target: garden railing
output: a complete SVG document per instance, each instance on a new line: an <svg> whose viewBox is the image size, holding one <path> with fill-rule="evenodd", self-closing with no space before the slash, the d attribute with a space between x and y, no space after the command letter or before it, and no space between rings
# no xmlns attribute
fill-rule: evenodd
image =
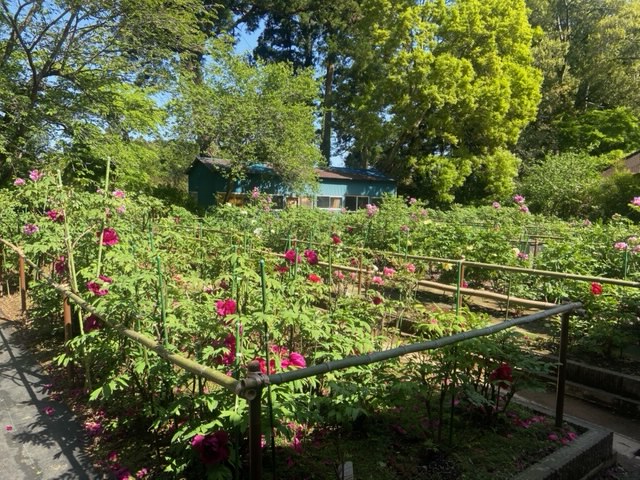
<svg viewBox="0 0 640 480"><path fill-rule="evenodd" d="M356 366L371 364L414 353L428 351L467 340L493 334L503 330L530 323L561 314L561 332L557 375L556 398L556 426L560 426L563 422L565 371L570 314L581 308L582 304L577 302L562 304L549 309L482 328L459 333L433 340L408 344L403 346L362 355L348 357L286 372L268 375L261 373L258 361L250 361L245 379L236 380L218 371L198 363L172 351L147 335L111 322L103 316L90 304L66 286L55 281L24 255L20 248L5 240L0 238L0 242L17 253L21 267L19 269L22 307L26 311L27 284L24 269L25 262L56 290L63 295L65 316L69 310L68 301L72 302L82 309L94 315L123 336L137 342L172 364L223 387L232 393L249 401L249 457L250 479L257 480L262 479L261 414L261 403L262 389L269 385L278 385Z"/></svg>

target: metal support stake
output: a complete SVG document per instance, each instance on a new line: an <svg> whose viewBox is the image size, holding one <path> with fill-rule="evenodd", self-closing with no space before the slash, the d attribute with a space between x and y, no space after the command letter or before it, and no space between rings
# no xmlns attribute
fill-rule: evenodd
<svg viewBox="0 0 640 480"><path fill-rule="evenodd" d="M262 480L262 461L261 432L261 402L262 384L257 387L249 390L245 392L245 397L249 402L249 458L250 480ZM251 361L248 366L247 378L259 378L261 375L259 361Z"/></svg>
<svg viewBox="0 0 640 480"><path fill-rule="evenodd" d="M557 372L556 404L555 425L557 427L561 427L563 420L565 389L566 371L567 351L569 324L569 318L570 312L562 313L561 322L561 331L559 353L559 358Z"/></svg>
<svg viewBox="0 0 640 480"><path fill-rule="evenodd" d="M25 269L25 261L23 256L19 254L19 278L20 288L21 306L21 310L23 314L27 312L27 287Z"/></svg>

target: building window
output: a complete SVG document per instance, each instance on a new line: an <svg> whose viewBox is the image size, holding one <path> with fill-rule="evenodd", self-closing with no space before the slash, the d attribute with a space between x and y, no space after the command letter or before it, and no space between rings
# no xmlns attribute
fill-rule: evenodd
<svg viewBox="0 0 640 480"><path fill-rule="evenodd" d="M298 206L298 200L300 200L296 197L287 197L286 200L286 204L287 208L291 207L295 207Z"/></svg>
<svg viewBox="0 0 640 480"><path fill-rule="evenodd" d="M191 190L193 191L189 191L189 195L192 200L196 203L198 203L199 198L198 193L198 191L197 191Z"/></svg>
<svg viewBox="0 0 640 480"><path fill-rule="evenodd" d="M271 197L272 205L274 209L284 209L285 201L285 197L282 195L272 195Z"/></svg>
<svg viewBox="0 0 640 480"><path fill-rule="evenodd" d="M342 206L342 197L317 196L316 199L316 204L317 208L326 209L340 209Z"/></svg>
<svg viewBox="0 0 640 480"><path fill-rule="evenodd" d="M350 211L354 211L358 209L366 208L366 206L369 202L369 196L345 196L345 206L346 210Z"/></svg>
<svg viewBox="0 0 640 480"><path fill-rule="evenodd" d="M313 198L311 197L301 197L300 196L298 205L303 207L307 207L309 208L313 207Z"/></svg>
<svg viewBox="0 0 640 480"><path fill-rule="evenodd" d="M243 206L247 201L247 195L240 193L230 193L226 203L236 206ZM216 202L218 205L222 205L226 196L226 192L216 192Z"/></svg>

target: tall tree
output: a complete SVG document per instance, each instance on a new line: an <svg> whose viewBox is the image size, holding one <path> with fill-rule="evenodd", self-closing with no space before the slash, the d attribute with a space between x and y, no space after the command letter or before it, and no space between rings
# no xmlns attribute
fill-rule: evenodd
<svg viewBox="0 0 640 480"><path fill-rule="evenodd" d="M418 2L412 1L373 0L363 4L362 17L357 23L339 62L336 113L341 145L349 154L348 162L362 166L375 165L397 178L405 190L439 202L449 202L458 196L496 196L509 191L517 169L518 161L507 149L515 143L522 128L534 118L539 98L540 73L533 67L530 47L533 33L528 23L524 0L471 0ZM462 188L468 180L473 181L475 188Z"/></svg>
<svg viewBox="0 0 640 480"><path fill-rule="evenodd" d="M617 149L628 151L640 148L638 141L640 106L640 30L636 27L640 22L640 2L636 0L603 0L596 2L588 0L527 0L530 10L530 21L539 31L534 48L536 63L545 75L542 90L543 97L536 120L524 131L517 150L525 158L542 157L547 151L560 152L579 149L598 154ZM579 130L595 143L585 144L584 137L570 134ZM598 141L601 136L610 138L617 137L618 141Z"/></svg>
<svg viewBox="0 0 640 480"><path fill-rule="evenodd" d="M61 152L70 151L79 159L97 158L94 147L106 144L95 137L104 134L123 145L130 144L137 136L149 134L161 117L149 96L153 91L140 88L161 80L171 65L173 47L178 44L190 45L199 43L200 32L193 28L194 16L200 11L200 4L191 0L171 0L161 4L147 0L73 2L69 1L47 2L32 0L0 0L0 185L16 173L24 172L29 164L49 158L61 158Z"/></svg>
<svg viewBox="0 0 640 480"><path fill-rule="evenodd" d="M315 68L322 77L321 126L320 130L321 142L321 151L326 161L330 161L333 151L332 147L334 99L334 77L337 58L341 51L346 37L350 35L353 26L360 15L360 0L328 0L321 2L310 0L297 0L293 1L275 0L269 3L269 8L260 13L263 28L254 54L266 61L288 61L296 68Z"/></svg>

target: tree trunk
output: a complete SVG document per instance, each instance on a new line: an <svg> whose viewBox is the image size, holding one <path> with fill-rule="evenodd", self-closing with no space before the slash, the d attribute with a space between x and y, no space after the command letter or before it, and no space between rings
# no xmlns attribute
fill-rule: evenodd
<svg viewBox="0 0 640 480"><path fill-rule="evenodd" d="M333 56L328 56L326 63L326 72L324 86L323 115L321 138L321 153L330 166L331 152L332 118L332 95L334 71L335 66Z"/></svg>

